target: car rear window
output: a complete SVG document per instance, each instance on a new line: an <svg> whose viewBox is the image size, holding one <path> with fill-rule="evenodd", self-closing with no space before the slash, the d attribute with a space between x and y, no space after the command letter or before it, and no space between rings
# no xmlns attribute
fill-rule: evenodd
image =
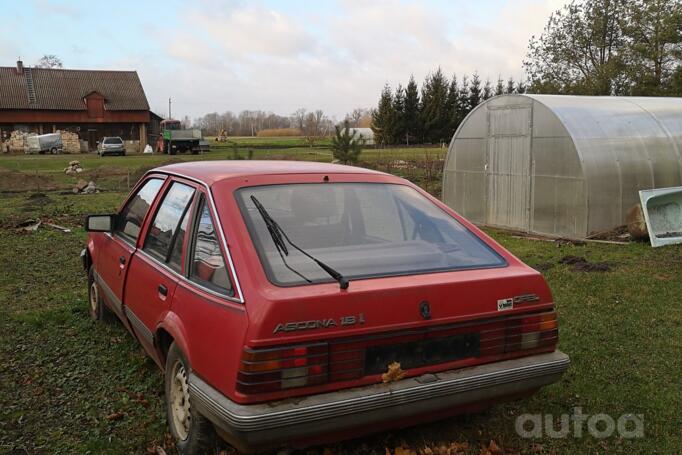
<svg viewBox="0 0 682 455"><path fill-rule="evenodd" d="M123 143L122 139L116 137L114 138L105 138L104 140L104 144L115 144L119 145Z"/></svg>
<svg viewBox="0 0 682 455"><path fill-rule="evenodd" d="M271 282L284 286L323 282L333 280L313 260L291 247L285 252L279 251L266 224L251 197L255 197L283 230L292 242L350 279L414 274L464 269L500 267L506 265L505 260L464 226L417 191L405 185L366 183L323 183L275 185L242 188L236 192L237 200L262 264Z"/></svg>

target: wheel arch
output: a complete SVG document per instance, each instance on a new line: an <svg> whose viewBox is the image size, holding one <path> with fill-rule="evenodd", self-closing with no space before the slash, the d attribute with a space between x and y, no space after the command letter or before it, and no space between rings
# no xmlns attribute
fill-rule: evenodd
<svg viewBox="0 0 682 455"><path fill-rule="evenodd" d="M185 356L190 365L192 364L191 353L182 321L175 313L168 312L162 322L158 325L154 334L154 345L161 364L165 367L165 362L171 345L175 343Z"/></svg>

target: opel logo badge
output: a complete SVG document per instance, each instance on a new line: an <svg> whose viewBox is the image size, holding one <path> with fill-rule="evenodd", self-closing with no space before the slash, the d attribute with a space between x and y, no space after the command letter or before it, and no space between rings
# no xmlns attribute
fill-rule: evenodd
<svg viewBox="0 0 682 455"><path fill-rule="evenodd" d="M423 319L427 320L431 319L431 309L429 304L428 301L424 300L424 301L420 302L419 306L421 317L422 315Z"/></svg>

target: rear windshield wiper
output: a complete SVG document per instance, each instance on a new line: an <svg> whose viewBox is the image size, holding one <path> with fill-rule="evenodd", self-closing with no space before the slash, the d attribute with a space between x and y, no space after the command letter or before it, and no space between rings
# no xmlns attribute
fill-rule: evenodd
<svg viewBox="0 0 682 455"><path fill-rule="evenodd" d="M301 253L313 261L328 274L338 282L341 290L349 288L349 281L340 273L328 265L314 257L292 242L288 236L283 230L279 224L274 220L256 197L252 195L250 197L265 223L268 230L279 253L285 266L294 273L302 278L309 283L313 282L289 266L284 257L289 255L289 253L284 240Z"/></svg>

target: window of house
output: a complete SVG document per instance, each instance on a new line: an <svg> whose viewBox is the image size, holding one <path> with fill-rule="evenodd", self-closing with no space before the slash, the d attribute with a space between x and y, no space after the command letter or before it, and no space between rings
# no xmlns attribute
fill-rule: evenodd
<svg viewBox="0 0 682 455"><path fill-rule="evenodd" d="M115 233L132 243L136 242L142 225L151 205L156 197L163 183L163 179L151 178L145 183L121 211L118 217Z"/></svg>
<svg viewBox="0 0 682 455"><path fill-rule="evenodd" d="M181 229L181 222L189 209L190 203L195 191L193 187L177 182L173 182L164 197L155 215L144 243L143 250L164 263L170 259L171 247L177 243L177 238L182 230L183 237L185 232Z"/></svg>
<svg viewBox="0 0 682 455"><path fill-rule="evenodd" d="M200 285L213 291L232 296L233 290L226 265L221 251L218 239L208 205L203 198L199 208L194 232L193 251L190 272L190 279Z"/></svg>

